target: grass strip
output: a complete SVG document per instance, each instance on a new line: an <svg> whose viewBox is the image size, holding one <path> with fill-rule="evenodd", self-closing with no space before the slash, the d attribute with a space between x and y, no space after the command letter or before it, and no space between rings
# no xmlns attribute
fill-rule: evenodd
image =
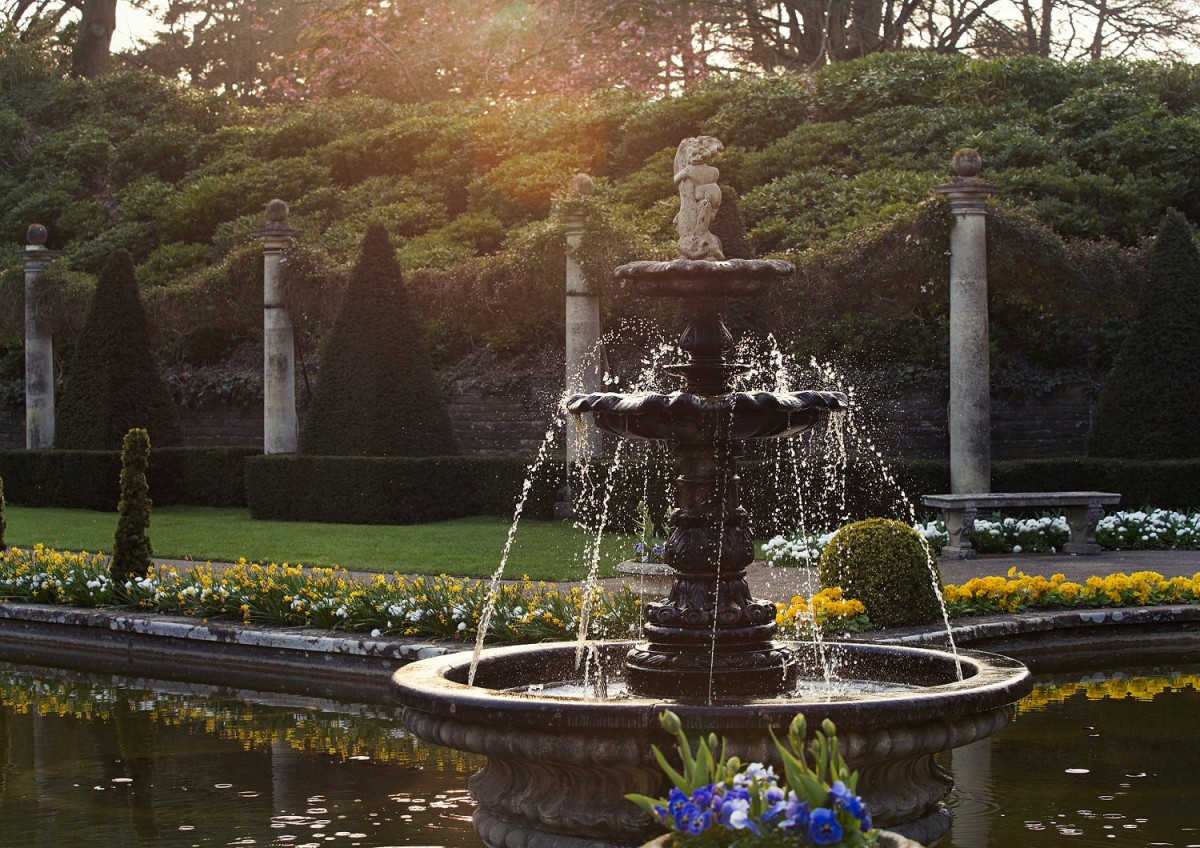
<svg viewBox="0 0 1200 848"><path fill-rule="evenodd" d="M345 568L372 572L488 577L497 569L511 522L500 517L476 517L419 525L353 525L253 520L245 509L174 506L153 509L150 536L156 557L202 561L235 561L241 557L254 562ZM590 534L566 522L521 521L505 572L506 578L527 575L535 580L560 581L582 580L587 574ZM116 522L115 513L59 508L32 508L9 505L5 509L7 543L28 548L39 542L55 549L111 552ZM629 536L606 534L602 543L600 576L613 576L617 564L633 555L633 541Z"/></svg>

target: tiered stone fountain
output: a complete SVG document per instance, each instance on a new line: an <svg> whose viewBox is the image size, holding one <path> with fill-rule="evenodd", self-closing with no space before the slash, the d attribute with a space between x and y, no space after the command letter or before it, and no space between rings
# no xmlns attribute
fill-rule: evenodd
<svg viewBox="0 0 1200 848"><path fill-rule="evenodd" d="M666 794L650 745L669 743L656 719L669 706L691 731L717 731L743 759L770 760L773 750L766 729L782 733L796 712L804 712L811 728L833 719L847 760L861 774L859 789L876 822L924 841L936 840L950 824L941 803L951 784L933 755L992 735L1010 721L1013 703L1032 687L1026 668L1011 659L991 655L851 644L828 645L824 664L813 647L776 642L775 604L751 597L744 574L755 553L748 517L739 502L737 460L744 440L795 436L847 404L840 392L733 392L730 382L748 367L725 359L733 342L720 317L727 297L757 294L793 271L784 261L725 260L709 227L720 203L717 172L710 162L721 142L703 137L682 142L674 165L682 203L677 220L682 258L669 262L635 262L617 269L617 277L643 294L681 298L691 316L679 342L688 359L665 370L683 379L683 390L672 394L592 394L571 397L566 407L574 414L592 414L599 428L622 437L673 442L681 471L665 559L676 575L668 598L646 607L642 643L601 643L591 661L592 683L580 688L575 645L533 646L484 651L471 683L469 654L427 660L399 670L392 681L409 727L425 740L486 755L487 765L469 784L477 802L476 827L488 847L638 845L656 830L624 794Z"/></svg>

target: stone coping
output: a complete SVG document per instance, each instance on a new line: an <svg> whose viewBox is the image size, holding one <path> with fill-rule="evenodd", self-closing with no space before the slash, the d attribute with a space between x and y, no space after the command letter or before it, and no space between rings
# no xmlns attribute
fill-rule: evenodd
<svg viewBox="0 0 1200 848"><path fill-rule="evenodd" d="M1096 504L1118 504L1122 495L1116 493L1085 491L1058 492L1048 492L932 494L922 496L923 503L930 507L951 508L968 506L985 507L1066 506Z"/></svg>
<svg viewBox="0 0 1200 848"><path fill-rule="evenodd" d="M249 626L239 623L123 611L0 602L0 659L25 663L253 688L266 691L292 692L376 704L390 704L389 681L393 671L414 661L468 650L470 646L405 638L333 633L317 629ZM955 620L950 631L956 646L1008 655L1025 662L1035 672L1087 666L1132 664L1165 658L1200 662L1200 604L1032 612ZM929 626L881 631L847 640L890 645L948 647L947 629Z"/></svg>
<svg viewBox="0 0 1200 848"><path fill-rule="evenodd" d="M124 611L0 602L0 659L92 671L129 672L170 680L183 680L307 694L332 698L349 698L375 704L389 704L388 683L391 672L410 662L463 650L458 645L395 637L374 637L364 634L345 634L310 628L256 627L235 622Z"/></svg>

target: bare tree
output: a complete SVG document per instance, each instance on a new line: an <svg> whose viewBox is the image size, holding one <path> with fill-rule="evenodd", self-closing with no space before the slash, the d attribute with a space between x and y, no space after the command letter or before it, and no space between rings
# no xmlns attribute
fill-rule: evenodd
<svg viewBox="0 0 1200 848"><path fill-rule="evenodd" d="M984 55L1030 55L1064 60L1118 58L1136 55L1180 59L1187 49L1200 41L1200 6L1191 0L1004 0L990 9L986 20L977 23L972 51Z"/></svg>
<svg viewBox="0 0 1200 848"><path fill-rule="evenodd" d="M92 78L100 75L109 69L111 62L110 52L111 42L116 26L116 10L117 0L83 0L79 5L81 13L78 32L72 54L72 73L85 78Z"/></svg>
<svg viewBox="0 0 1200 848"><path fill-rule="evenodd" d="M110 64L111 40L115 31L117 0L5 0L0 6L0 33L16 36L25 41L33 41L53 35L78 18L78 23L71 59L72 73L87 78L96 76L107 70Z"/></svg>
<svg viewBox="0 0 1200 848"><path fill-rule="evenodd" d="M1027 55L1063 59L1093 59L1128 56L1133 53L1176 58L1186 46L1200 41L1200 4L1192 0L715 0L706 7L706 14L718 23L727 52L743 65L769 71L798 70L893 49L911 48L975 55Z"/></svg>

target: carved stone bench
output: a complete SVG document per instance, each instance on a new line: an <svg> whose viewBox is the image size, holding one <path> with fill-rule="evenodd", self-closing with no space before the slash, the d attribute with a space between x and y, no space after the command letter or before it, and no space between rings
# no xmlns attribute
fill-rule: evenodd
<svg viewBox="0 0 1200 848"><path fill-rule="evenodd" d="M1121 496L1115 493L1095 492L1031 492L1025 493L951 494L924 495L924 505L941 509L949 537L949 544L941 550L943 556L965 559L975 558L976 553L969 538L979 509L1027 508L1032 507L1063 508L1071 535L1070 541L1063 547L1065 553L1090 555L1101 553L1101 547L1095 541L1094 533L1104 505L1118 504Z"/></svg>

